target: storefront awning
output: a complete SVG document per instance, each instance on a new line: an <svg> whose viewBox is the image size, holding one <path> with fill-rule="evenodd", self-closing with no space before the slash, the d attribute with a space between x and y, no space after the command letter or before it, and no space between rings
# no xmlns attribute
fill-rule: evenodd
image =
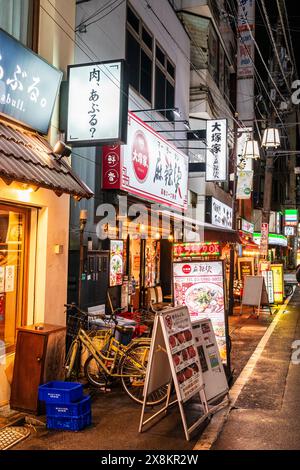
<svg viewBox="0 0 300 470"><path fill-rule="evenodd" d="M8 184L14 181L52 190L58 195L65 193L69 194L78 199L93 197L93 193L88 186L83 183L80 179L73 171L66 161L62 159L58 161L53 154L53 150L48 142L38 134L28 131L2 121L0 121L0 177Z"/></svg>

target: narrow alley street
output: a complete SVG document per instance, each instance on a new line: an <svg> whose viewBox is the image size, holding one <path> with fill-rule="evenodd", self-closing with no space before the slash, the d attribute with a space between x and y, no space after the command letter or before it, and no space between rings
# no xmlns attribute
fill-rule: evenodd
<svg viewBox="0 0 300 470"><path fill-rule="evenodd" d="M294 340L300 338L300 315L298 307L300 300L300 293L298 290L282 314L269 341L248 382L243 389L220 436L213 446L214 450L229 449L272 448L276 437L276 448L298 448L300 441L300 428L296 412L300 405L300 371L297 366L290 365L291 345ZM31 428L31 436L13 448L17 450L62 450L66 449L105 450L116 448L123 450L149 449L164 450L193 450L201 441L205 425L195 433L190 442L185 441L179 411L176 406L157 424L142 434L138 433L140 414L140 407L135 404L119 389L116 385L111 392L105 393L87 389L93 395L92 410L92 426L78 433L47 430L43 424L45 417L40 417L41 425ZM255 350L259 342L277 315L272 316L264 314L258 319L251 317L249 309L241 317L236 314L230 319L230 329L233 342L232 360L233 366L233 381L237 380L240 373Z"/></svg>
<svg viewBox="0 0 300 470"><path fill-rule="evenodd" d="M299 420L300 406L300 365L291 364L292 343L300 338L300 293L298 288L291 301L282 315L259 360L248 382L242 390L219 437L213 446L212 450L296 450L300 448L300 424Z"/></svg>

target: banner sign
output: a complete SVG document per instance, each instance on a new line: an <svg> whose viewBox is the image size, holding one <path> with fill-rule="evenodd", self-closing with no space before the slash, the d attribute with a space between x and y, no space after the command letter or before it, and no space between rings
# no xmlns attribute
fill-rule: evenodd
<svg viewBox="0 0 300 470"><path fill-rule="evenodd" d="M62 76L62 72L58 70L30 50L25 47L18 41L0 28L0 114L6 115L10 118L44 134L48 133L49 127Z"/></svg>
<svg viewBox="0 0 300 470"><path fill-rule="evenodd" d="M127 145L110 147L104 146L103 151L102 180L102 189L120 189L144 199L165 205L178 210L186 210L188 197L188 157L167 141L146 124L133 114L129 112L128 123L128 132Z"/></svg>
<svg viewBox="0 0 300 470"><path fill-rule="evenodd" d="M253 188L253 178L254 172L252 171L239 171L237 174L237 184L236 195L236 199L242 200L246 200L251 199L251 196Z"/></svg>
<svg viewBox="0 0 300 470"><path fill-rule="evenodd" d="M255 0L238 0L238 29L239 35L237 61L237 72L238 78L254 78L254 72L255 46L252 36L254 36L255 24Z"/></svg>
<svg viewBox="0 0 300 470"><path fill-rule="evenodd" d="M263 257L267 257L268 253L268 249L269 231L269 225L266 223L262 223L261 225L261 229L260 248L260 255Z"/></svg>
<svg viewBox="0 0 300 470"><path fill-rule="evenodd" d="M210 223L213 225L221 227L226 228L232 229L233 219L233 213L232 208L214 198L215 197L208 196L206 199L206 222Z"/></svg>
<svg viewBox="0 0 300 470"><path fill-rule="evenodd" d="M228 170L227 166L227 122L226 118L221 120L208 120L207 123L206 140L207 144L206 159L206 181L227 181L227 174Z"/></svg>
<svg viewBox="0 0 300 470"><path fill-rule="evenodd" d="M94 146L98 144L121 143L125 143L126 139L127 125L128 99L128 88L124 68L124 60L110 62L100 62L85 64L73 65L68 67L68 84L69 82L68 105L67 142L79 146Z"/></svg>
<svg viewBox="0 0 300 470"><path fill-rule="evenodd" d="M237 131L237 169L240 171L252 171L253 169L253 159L243 157L244 148L245 148L246 141L250 139L251 135L252 135L253 129L252 127L247 127L245 128L238 128Z"/></svg>
<svg viewBox="0 0 300 470"><path fill-rule="evenodd" d="M124 242L121 240L110 240L110 268L109 272L110 280L110 287L115 286L122 285L123 280L124 248Z"/></svg>
<svg viewBox="0 0 300 470"><path fill-rule="evenodd" d="M174 296L175 306L180 305L187 305L192 322L206 318L210 318L212 322L222 360L226 362L227 357L226 340L226 334L227 326L226 322L225 305L224 272L222 261L196 261L188 263L180 262L173 264L173 274Z"/></svg>

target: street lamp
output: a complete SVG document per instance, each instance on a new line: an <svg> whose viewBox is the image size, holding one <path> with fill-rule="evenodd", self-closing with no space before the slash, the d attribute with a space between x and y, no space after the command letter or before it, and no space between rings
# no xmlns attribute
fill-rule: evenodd
<svg viewBox="0 0 300 470"><path fill-rule="evenodd" d="M269 224L269 217L271 208L272 190L272 183L274 164L273 160L274 158L274 150L280 146L280 137L278 129L273 127L265 129L263 136L262 143L262 147L266 148L267 154L266 158L265 179L264 193L263 212L263 222Z"/></svg>
<svg viewBox="0 0 300 470"><path fill-rule="evenodd" d="M266 148L267 149L272 148L276 148L280 146L280 139L279 130L275 128L268 128L264 130L264 132L262 142L262 147Z"/></svg>
<svg viewBox="0 0 300 470"><path fill-rule="evenodd" d="M87 210L83 209L81 210L80 211L80 218L79 216L80 222L80 252L79 269L79 273L78 294L78 307L80 308L82 307L81 302L82 304L82 279L84 268L84 246L83 244L84 232L87 221L88 214Z"/></svg>
<svg viewBox="0 0 300 470"><path fill-rule="evenodd" d="M255 140L249 140L245 142L245 146L244 147L242 156L247 159L248 158L255 159L259 159L260 157L259 145L257 141Z"/></svg>

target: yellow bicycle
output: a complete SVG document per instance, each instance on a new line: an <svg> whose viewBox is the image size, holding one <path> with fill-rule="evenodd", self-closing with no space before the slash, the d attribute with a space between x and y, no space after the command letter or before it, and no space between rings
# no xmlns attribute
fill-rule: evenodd
<svg viewBox="0 0 300 470"><path fill-rule="evenodd" d="M137 338L130 341L128 345L123 344L115 337L118 332L120 335L128 333L129 326L119 325L115 315L113 313L109 318L109 322L106 329L87 331L83 328L87 314L73 305L66 305L67 309L71 309L76 311L79 325L77 334L70 347L67 356L65 364L66 376L67 379L71 378L74 371L74 367L83 347L87 350L89 355L84 364L83 370L88 381L91 385L102 388L106 388L109 381L115 378L119 378L126 393L136 402L142 404L143 402L143 393L146 370L149 356L151 338ZM152 406L162 403L167 398L167 385L155 391L148 398L147 405ZM105 322L107 317L103 314L102 318Z"/></svg>

